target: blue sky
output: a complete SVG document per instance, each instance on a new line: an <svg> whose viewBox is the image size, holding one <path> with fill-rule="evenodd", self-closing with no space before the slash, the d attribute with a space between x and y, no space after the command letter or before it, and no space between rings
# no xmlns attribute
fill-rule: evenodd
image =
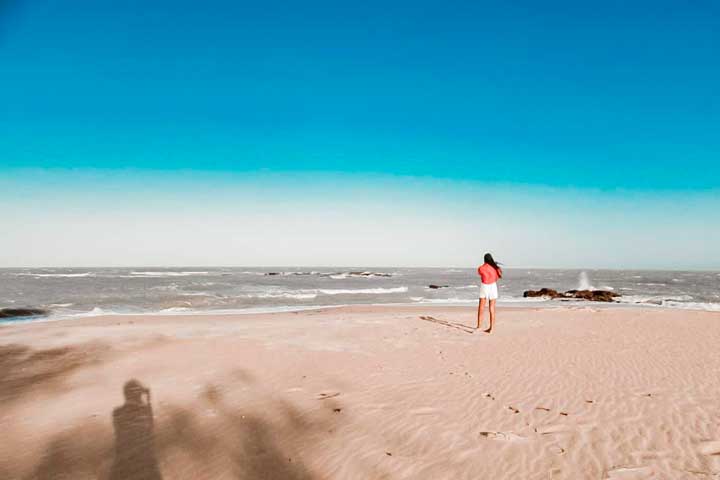
<svg viewBox="0 0 720 480"><path fill-rule="evenodd" d="M472 263L485 249L499 249L512 263L548 266L630 266L695 268L720 268L719 229L708 218L720 205L720 4L710 1L678 2L385 2L4 1L0 7L0 205L19 226L30 217L36 225L55 224L59 211L78 213L58 226L89 236L98 224L133 246L129 252L90 252L82 239L68 234L63 250L35 237L31 251L24 233L7 238L0 265L53 264L253 264L371 264L436 265ZM267 234L256 232L245 250L268 244L269 235L283 236L281 225L298 216L315 215L314 234L299 224L293 248L281 255L239 255L231 243L219 247L206 238L183 244L171 255L161 249L170 239L149 226L190 207L198 210L191 226L208 231L233 222L233 235L244 235L258 208L272 212ZM146 207L145 237L123 237L118 222L99 221L90 211L101 206L119 215L131 215L138 203ZM357 240L351 220L378 209L363 227L386 241L369 246ZM429 243L407 248L434 223L443 226L442 249ZM220 215L229 200L255 205L232 220ZM617 230L612 250L602 255L581 253L603 246L603 233ZM544 205L548 213L540 224L524 216L533 205ZM527 249L528 236L544 238L543 249ZM638 235L655 247L636 252ZM214 255L189 255L188 251L206 252L213 245ZM308 256L309 244L324 246ZM604 227L590 218L613 222ZM334 228L351 233L330 235Z"/></svg>

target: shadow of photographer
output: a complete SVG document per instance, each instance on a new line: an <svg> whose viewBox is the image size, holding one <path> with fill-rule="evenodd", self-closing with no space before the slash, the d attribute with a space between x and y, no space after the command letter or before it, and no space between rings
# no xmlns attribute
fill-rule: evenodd
<svg viewBox="0 0 720 480"><path fill-rule="evenodd" d="M133 379L125 383L123 391L125 398L124 404L114 409L113 414L113 423L115 438L115 454L109 478L113 480L162 480L156 456L154 436L154 422L150 390L138 381Z"/></svg>

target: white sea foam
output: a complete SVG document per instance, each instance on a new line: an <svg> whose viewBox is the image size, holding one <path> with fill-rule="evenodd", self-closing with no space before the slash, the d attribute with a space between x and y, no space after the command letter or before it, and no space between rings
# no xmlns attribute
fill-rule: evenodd
<svg viewBox="0 0 720 480"><path fill-rule="evenodd" d="M322 272L314 271L281 271L279 272L265 272L261 274L271 276L307 276L320 275Z"/></svg>
<svg viewBox="0 0 720 480"><path fill-rule="evenodd" d="M403 293L407 292L409 290L405 285L400 287L388 288L378 288L356 289L318 289L317 291L322 294L329 295L337 295L346 294L350 295L357 294L380 294Z"/></svg>
<svg viewBox="0 0 720 480"><path fill-rule="evenodd" d="M100 307L96 307L91 310L92 311L80 313L74 316L86 317L97 316L111 314L114 312L107 312L101 308Z"/></svg>
<svg viewBox="0 0 720 480"><path fill-rule="evenodd" d="M307 299L313 299L317 297L317 293L302 293L300 292L296 293L286 292L281 293L263 293L252 295L252 294L245 296L248 298L268 298L266 299L275 298L284 298L304 300Z"/></svg>
<svg viewBox="0 0 720 480"><path fill-rule="evenodd" d="M686 309L693 310L716 311L720 311L720 303L698 302L680 302L668 301L663 304L663 306L673 308Z"/></svg>
<svg viewBox="0 0 720 480"><path fill-rule="evenodd" d="M221 295L216 294L209 292L184 292L179 295L183 296L198 297L216 298L220 299L221 298L225 298Z"/></svg>
<svg viewBox="0 0 720 480"><path fill-rule="evenodd" d="M459 304L476 303L477 301L476 299L452 298L438 298L432 299L420 297L411 297L414 299L418 298L420 299L415 301L418 303L433 304Z"/></svg>
<svg viewBox="0 0 720 480"><path fill-rule="evenodd" d="M337 275L337 277L346 278L351 277L366 278L389 277L397 276L400 274L396 272L390 273L379 272L365 271L360 272L344 272ZM335 278L335 277L331 275L331 278Z"/></svg>
<svg viewBox="0 0 720 480"><path fill-rule="evenodd" d="M681 302L688 302L694 299L691 295L687 295L679 294L681 295L659 296L652 296L644 297L645 299L654 300L668 301ZM627 298L632 298L631 296ZM642 296L638 298L643 298ZM637 298L639 297L634 297Z"/></svg>
<svg viewBox="0 0 720 480"><path fill-rule="evenodd" d="M73 273L69 274L49 273L43 273L45 274L37 273L18 273L14 275L21 276L28 276L42 278L51 278L56 277L61 278L65 277L66 278L74 278L91 277L95 274L87 271L86 273Z"/></svg>
<svg viewBox="0 0 720 480"><path fill-rule="evenodd" d="M101 316L116 316L120 315L124 316L187 315L236 315L304 311L347 306L346 304L337 304L335 305L284 306L247 307L243 308L217 309L200 309L184 307L171 307L154 311L122 311L104 310L98 307L88 312L65 313L33 320L34 322L55 321L67 319ZM11 322L0 321L0 324Z"/></svg>
<svg viewBox="0 0 720 480"><path fill-rule="evenodd" d="M548 302L552 301L547 297L531 297L527 298L523 297L513 297L501 296L498 300L499 303L529 303Z"/></svg>
<svg viewBox="0 0 720 480"><path fill-rule="evenodd" d="M693 302L694 297L687 295L671 295L667 296L647 295L628 295L619 298L618 301L625 304L637 304L655 306L659 306L679 308L687 308L692 305L696 308L706 309L715 310L720 304L707 303L701 302Z"/></svg>
<svg viewBox="0 0 720 480"><path fill-rule="evenodd" d="M275 292L275 291L243 295L247 298L283 298L306 299L311 299L316 297L320 294L325 295L344 295L367 294L373 294L377 295L397 293L404 293L408 291L408 287L402 286L403 287L383 288L349 289L311 289L282 292Z"/></svg>
<svg viewBox="0 0 720 480"><path fill-rule="evenodd" d="M720 303L691 301L695 299L688 295L679 295L667 297L657 296L647 296L634 295L622 297L618 299L621 304L633 304L645 306L683 309L692 310L720 311Z"/></svg>
<svg viewBox="0 0 720 480"><path fill-rule="evenodd" d="M198 275L206 275L210 273L206 271L178 271L180 272L170 271L163 272L155 271L134 271L130 274L135 276L152 277L180 277Z"/></svg>
<svg viewBox="0 0 720 480"><path fill-rule="evenodd" d="M370 278L387 277L400 276L398 272L387 273L383 272L363 271L358 271L336 272L331 273L316 271L280 271L278 272L270 272L260 273L261 275L272 276L319 276L339 280L350 278ZM244 272L247 273L258 273L256 272Z"/></svg>

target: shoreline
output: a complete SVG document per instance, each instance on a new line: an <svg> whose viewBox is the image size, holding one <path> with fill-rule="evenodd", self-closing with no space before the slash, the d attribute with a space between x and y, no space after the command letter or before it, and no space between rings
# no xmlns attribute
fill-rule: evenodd
<svg viewBox="0 0 720 480"><path fill-rule="evenodd" d="M252 307L241 309L195 310L185 309L172 311L162 310L150 312L89 312L66 315L61 314L55 315L51 314L43 317L21 317L0 320L0 327L22 324L39 323L50 323L90 318L113 317L140 317L175 316L179 317L200 316L238 316L315 311L348 307L377 307L402 308L406 307L431 308L460 307L477 307L476 301L458 302L439 302L383 303L360 303L329 305L289 306L265 307ZM569 308L574 309L588 307L603 309L661 310L696 312L720 312L720 304L715 308L684 307L677 305L660 305L648 303L608 302L597 302L577 300L534 300L505 301L498 300L497 308L514 310L521 309L546 309Z"/></svg>

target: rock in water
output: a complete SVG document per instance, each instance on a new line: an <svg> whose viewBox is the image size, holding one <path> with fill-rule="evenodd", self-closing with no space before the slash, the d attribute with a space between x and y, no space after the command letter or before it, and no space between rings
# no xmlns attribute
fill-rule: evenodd
<svg viewBox="0 0 720 480"><path fill-rule="evenodd" d="M531 290L525 291L523 295L525 298L542 297L548 297L552 299L560 298L563 299L580 299L599 302L613 302L615 298L622 296L614 292L603 290L570 290L563 293L553 289L543 288L539 290Z"/></svg>
<svg viewBox="0 0 720 480"><path fill-rule="evenodd" d="M564 296L563 294L553 289L543 288L537 291L531 290L525 291L523 295L525 298L532 297L549 297L553 299Z"/></svg>
<svg viewBox="0 0 720 480"><path fill-rule="evenodd" d="M43 309L29 308L4 308L0 310L0 318L13 318L18 317L41 316L45 316L49 314L49 311Z"/></svg>
<svg viewBox="0 0 720 480"><path fill-rule="evenodd" d="M432 285L428 285L429 290L430 289L433 289L448 288L448 285L438 285L430 284Z"/></svg>
<svg viewBox="0 0 720 480"><path fill-rule="evenodd" d="M571 290L566 292L566 295L572 296L572 298L585 299L585 300L603 302L612 302L615 298L621 296L618 294L610 291L600 290Z"/></svg>

